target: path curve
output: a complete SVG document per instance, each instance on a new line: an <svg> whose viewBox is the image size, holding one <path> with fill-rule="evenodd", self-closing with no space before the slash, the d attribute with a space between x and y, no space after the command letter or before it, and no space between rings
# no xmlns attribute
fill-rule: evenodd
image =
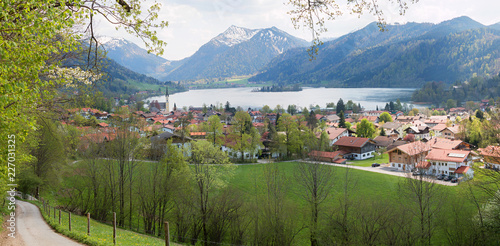
<svg viewBox="0 0 500 246"><path fill-rule="evenodd" d="M36 246L79 246L83 245L55 232L43 219L38 207L30 203L18 200L16 202L17 206L16 213L16 221L17 233L21 238L25 245Z"/></svg>

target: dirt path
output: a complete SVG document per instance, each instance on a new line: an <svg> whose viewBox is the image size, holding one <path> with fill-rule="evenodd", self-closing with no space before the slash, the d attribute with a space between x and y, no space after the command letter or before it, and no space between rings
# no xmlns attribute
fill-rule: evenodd
<svg viewBox="0 0 500 246"><path fill-rule="evenodd" d="M16 235L24 244L16 244L14 245L39 246L78 246L83 245L55 232L43 219L38 208L34 205L23 201L16 201L17 204L16 215L17 228Z"/></svg>

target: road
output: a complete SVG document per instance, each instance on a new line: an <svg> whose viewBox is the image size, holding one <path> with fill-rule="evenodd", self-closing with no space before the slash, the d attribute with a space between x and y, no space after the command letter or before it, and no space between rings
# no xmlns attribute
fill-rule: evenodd
<svg viewBox="0 0 500 246"><path fill-rule="evenodd" d="M453 183L440 180L438 180L433 176L414 176L410 173L399 171L397 168L391 167L387 164L383 164L379 167L365 167L357 166L346 164L337 164L325 162L319 162L322 164L335 166L355 169L367 171L380 173L390 175L404 177L409 178L418 179L422 178L424 181L437 183L438 184L449 186L455 186L459 184L457 183Z"/></svg>
<svg viewBox="0 0 500 246"><path fill-rule="evenodd" d="M334 166L354 169L379 173L390 175L403 177L416 179L420 179L422 176L414 176L410 173L399 171L397 168L391 167L387 164L383 164L379 167L367 167L355 166L351 164L338 164L327 162L318 162L321 164ZM431 182L447 186L455 186L459 183L452 183L448 181L438 180L433 176L423 176L422 178L424 181ZM269 160L260 160L259 158L258 163L261 164L269 163ZM312 163L312 161L296 160L298 162L307 162ZM244 164L247 165L249 164Z"/></svg>
<svg viewBox="0 0 500 246"><path fill-rule="evenodd" d="M16 201L17 205L16 214L16 240L21 240L15 245L36 246L78 246L83 245L57 233L45 222L40 213L39 209L35 205L22 201Z"/></svg>

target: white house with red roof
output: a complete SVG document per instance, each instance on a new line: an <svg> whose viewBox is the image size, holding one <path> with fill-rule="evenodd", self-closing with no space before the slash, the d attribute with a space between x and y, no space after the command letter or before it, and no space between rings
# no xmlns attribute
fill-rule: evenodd
<svg viewBox="0 0 500 246"><path fill-rule="evenodd" d="M473 171L471 167L473 162L471 154L471 151L458 150L448 149L432 149L425 158L428 163L423 169L427 170L425 173L435 175L442 174L459 177L466 175L473 177Z"/></svg>
<svg viewBox="0 0 500 246"><path fill-rule="evenodd" d="M340 151L342 152L344 158L349 158L358 160L362 160L374 157L373 153L375 152L376 148L375 142L372 140L367 138L353 137L343 136L332 145L338 146Z"/></svg>
<svg viewBox="0 0 500 246"><path fill-rule="evenodd" d="M329 145L331 146L341 138L344 137L349 136L349 132L348 129L344 128L339 128L329 127L331 128L326 128L325 130L329 138Z"/></svg>

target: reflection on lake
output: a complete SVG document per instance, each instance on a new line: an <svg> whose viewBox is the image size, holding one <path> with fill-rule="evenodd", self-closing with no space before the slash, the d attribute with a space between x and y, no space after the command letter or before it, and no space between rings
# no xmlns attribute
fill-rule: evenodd
<svg viewBox="0 0 500 246"><path fill-rule="evenodd" d="M202 106L204 103L208 105L225 104L228 100L233 107L241 106L243 109L250 108L260 108L265 105L267 105L273 108L278 104L286 109L287 106L294 104L300 107L308 107L311 105L318 105L323 108L330 102L338 103L339 97L343 99L344 103L351 99L354 103L360 103L362 107L368 110L374 110L377 106L382 109L386 103L400 99L402 103L410 103L411 94L416 89L390 88L305 88L301 91L295 92L251 92L255 88L246 87L244 88L236 88L214 89L194 90L170 95L170 107L172 108L175 102L178 108L193 106L198 107ZM146 101L158 100L160 102L165 102L165 96L147 98Z"/></svg>

